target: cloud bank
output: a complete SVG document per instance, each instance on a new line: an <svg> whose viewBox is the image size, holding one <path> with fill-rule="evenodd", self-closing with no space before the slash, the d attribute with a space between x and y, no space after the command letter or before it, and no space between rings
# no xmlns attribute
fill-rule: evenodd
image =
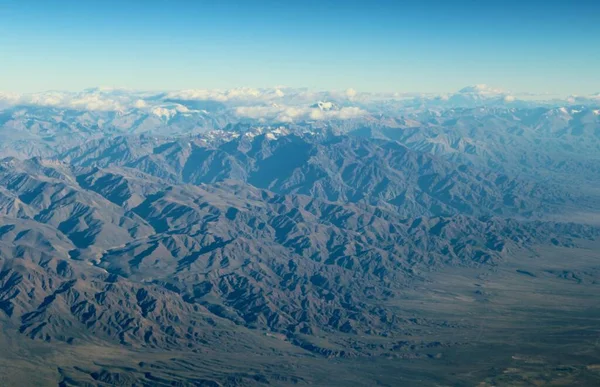
<svg viewBox="0 0 600 387"><path fill-rule="evenodd" d="M225 113L236 117L260 120L275 120L281 122L337 120L345 120L361 117L371 113L379 113L389 110L408 108L430 108L434 109L460 107L472 107L493 104L494 106L503 105L518 106L523 103L536 101L531 93L513 93L483 84L464 87L455 93L443 94L402 93L374 93L360 92L351 88L340 91L312 91L300 88L279 87L259 89L251 88L240 88L225 90L193 89L165 92L150 92L111 88L95 88L77 92L54 91L30 94L0 93L0 110L14 106L27 105L86 111L117 112L141 111L167 119L178 114L211 114L195 102L204 101L218 102ZM600 93L588 96L572 96L562 99L555 99L546 98L548 104L600 104Z"/></svg>
<svg viewBox="0 0 600 387"><path fill-rule="evenodd" d="M299 107L283 106L274 104L270 106L245 106L236 108L235 113L237 116L261 120L273 120L286 123L297 121L312 120L310 121L333 120L343 120L356 118L367 115L367 111L357 107L344 107L337 110L322 110L318 108L308 107Z"/></svg>

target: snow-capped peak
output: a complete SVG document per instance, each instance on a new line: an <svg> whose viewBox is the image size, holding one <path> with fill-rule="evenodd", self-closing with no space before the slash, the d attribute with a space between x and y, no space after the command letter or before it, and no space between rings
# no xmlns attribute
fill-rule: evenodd
<svg viewBox="0 0 600 387"><path fill-rule="evenodd" d="M337 110L339 109L337 105L331 102L324 101L320 101L310 107L313 108L317 108L321 110L322 111L326 111Z"/></svg>

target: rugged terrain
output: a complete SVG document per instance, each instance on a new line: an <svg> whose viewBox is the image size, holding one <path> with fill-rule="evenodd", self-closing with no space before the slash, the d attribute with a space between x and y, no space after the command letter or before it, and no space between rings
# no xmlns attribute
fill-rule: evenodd
<svg viewBox="0 0 600 387"><path fill-rule="evenodd" d="M122 111L83 109L26 104L10 106L1 112L2 158L0 162L0 345L1 385L78 385L386 385L467 385L594 384L600 382L600 310L595 299L600 287L598 152L600 136L599 110L589 101L567 107L525 102L506 103L501 96L483 100L465 90L445 100L377 101L329 96L334 102L315 102L310 94L285 95L265 93L262 101L188 99L173 95L140 95L92 90L87 92L125 106L131 98L145 101ZM272 104L277 97L287 104L302 104L293 110Z"/></svg>

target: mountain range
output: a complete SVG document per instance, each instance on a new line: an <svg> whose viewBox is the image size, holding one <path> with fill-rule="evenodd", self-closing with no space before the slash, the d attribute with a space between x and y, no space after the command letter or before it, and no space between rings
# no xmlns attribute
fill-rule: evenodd
<svg viewBox="0 0 600 387"><path fill-rule="evenodd" d="M53 93L4 97L0 121L0 343L11 350L0 356L0 365L16 370L0 377L2 384L77 385L320 385L375 384L488 385L550 382L591 384L600 381L600 352L589 338L598 333L600 312L593 297L600 284L598 237L600 233L600 111L594 98L541 102L517 99L509 93L479 85L445 96L400 96L359 93L316 93L292 89L160 92L93 89L78 93ZM547 337L556 337L564 353L574 356L567 366ZM472 356L474 369L465 366Z"/></svg>

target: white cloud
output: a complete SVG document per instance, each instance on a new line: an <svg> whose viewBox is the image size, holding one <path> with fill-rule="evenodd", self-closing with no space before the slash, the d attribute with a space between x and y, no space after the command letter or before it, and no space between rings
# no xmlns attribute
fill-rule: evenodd
<svg viewBox="0 0 600 387"><path fill-rule="evenodd" d="M297 119L301 117L305 114L304 110L300 108L290 107L286 107L284 110L277 115L277 120L283 122L292 122Z"/></svg>
<svg viewBox="0 0 600 387"><path fill-rule="evenodd" d="M463 94L476 94L484 96L502 95L507 93L504 90L491 87L485 84L476 84L478 85L468 86L458 91L458 93Z"/></svg>
<svg viewBox="0 0 600 387"><path fill-rule="evenodd" d="M318 108L282 106L278 105L273 105L269 106L249 106L239 107L234 110L237 116L255 119L273 119L282 122L291 122L305 120L313 120L317 121L324 120L344 120L356 118L366 115L367 112L357 107L345 107L338 110L322 110Z"/></svg>
<svg viewBox="0 0 600 387"><path fill-rule="evenodd" d="M280 108L277 106L245 106L243 107L239 107L235 109L236 115L255 119L262 118L269 116L273 116L280 112Z"/></svg>
<svg viewBox="0 0 600 387"><path fill-rule="evenodd" d="M69 108L87 110L97 110L112 111L121 110L130 105L131 97L126 95L118 98L112 98L104 93L92 92L88 91L79 93L55 92L51 92L28 94L21 95L16 98L14 94L10 99L12 105L22 104L27 105L32 105L54 107Z"/></svg>
<svg viewBox="0 0 600 387"><path fill-rule="evenodd" d="M134 107L139 109L147 107L147 105L146 101L142 100L143 99L139 99L134 103Z"/></svg>
<svg viewBox="0 0 600 387"><path fill-rule="evenodd" d="M48 92L46 93L39 93L28 95L24 95L19 102L22 103L27 103L36 105L47 106L57 106L65 103L65 101L68 97L66 93L56 92Z"/></svg>
<svg viewBox="0 0 600 387"><path fill-rule="evenodd" d="M456 93L442 94L431 94L400 92L386 93L374 93L358 92L352 88L341 91L313 91L298 88L280 87L265 89L243 88L224 90L193 89L169 92L163 94L144 92L113 88L98 88L88 89L81 92L60 92L56 91L30 94L0 93L0 108L23 104L95 111L128 111L134 109L142 109L149 112L158 107L170 109L174 109L179 113L193 113L182 106L178 107L172 103L166 103L164 99L203 100L218 101L224 103L227 109L239 116L265 120L270 119L285 122L308 120L348 119L368 114L358 107L340 107L350 103L369 109L373 106L376 110L388 103L395 104L399 107L412 105L417 106L445 106L449 103L457 104L478 102L487 99L509 103L518 100L536 98L534 94L520 93L511 93L481 84L465 87ZM573 96L568 100L572 103L594 103L600 100L600 94L585 96ZM540 95L538 99L551 99L547 96ZM320 101L327 101L321 104L321 109L316 109Z"/></svg>
<svg viewBox="0 0 600 387"><path fill-rule="evenodd" d="M195 90L183 90L179 91L171 92L167 94L167 98L175 99L198 100L207 100L226 101L227 99L225 95L221 91L199 90L193 89Z"/></svg>
<svg viewBox="0 0 600 387"><path fill-rule="evenodd" d="M345 107L337 111L331 111L326 113L332 116L337 116L336 118L342 119L342 120L355 118L366 115L368 113L367 112L357 107Z"/></svg>
<svg viewBox="0 0 600 387"><path fill-rule="evenodd" d="M347 98L352 99L357 95L357 91L355 89L351 88L350 88L346 90L346 94Z"/></svg>
<svg viewBox="0 0 600 387"><path fill-rule="evenodd" d="M14 101L18 100L21 96L19 94L6 92L0 92L0 100L10 101Z"/></svg>
<svg viewBox="0 0 600 387"><path fill-rule="evenodd" d="M65 92L53 91L40 93L24 94L20 95L4 93L0 93L0 101L7 101L6 105L31 105L82 110L99 111L123 111L135 108L139 109L148 107L148 102L143 99L151 94L135 92L122 89L110 88L95 88L85 90L81 92Z"/></svg>
<svg viewBox="0 0 600 387"><path fill-rule="evenodd" d="M7 106L11 106L15 104L20 100L21 96L18 94L12 93L0 92L0 108Z"/></svg>
<svg viewBox="0 0 600 387"><path fill-rule="evenodd" d="M112 111L118 111L123 110L124 106L118 101L110 98L106 98L101 95L95 94L90 95L83 95L79 97L74 98L67 102L67 106L74 108L80 108L85 110Z"/></svg>
<svg viewBox="0 0 600 387"><path fill-rule="evenodd" d="M223 90L194 89L177 91L168 93L167 98L175 99L198 100L213 100L223 102L231 101L252 100L268 101L278 99L284 97L285 93L280 88L272 89L237 88L236 88L235 89Z"/></svg>
<svg viewBox="0 0 600 387"><path fill-rule="evenodd" d="M569 96L566 100L570 103L580 103L584 104L589 103L599 103L600 101L600 93L597 93L585 96L573 95Z"/></svg>
<svg viewBox="0 0 600 387"><path fill-rule="evenodd" d="M312 120L321 120L325 119L326 113L326 112L319 109L310 109L309 114L309 118Z"/></svg>

